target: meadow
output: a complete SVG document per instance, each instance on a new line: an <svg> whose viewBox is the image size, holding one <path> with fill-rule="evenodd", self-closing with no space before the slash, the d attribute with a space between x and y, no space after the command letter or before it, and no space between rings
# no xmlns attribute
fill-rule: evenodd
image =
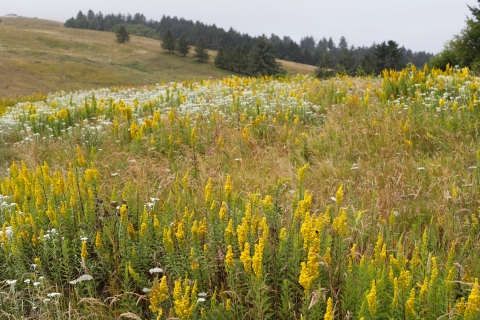
<svg viewBox="0 0 480 320"><path fill-rule="evenodd" d="M401 71L384 71L381 77L336 77L322 81L307 75L278 78L243 78L235 76L208 80L159 83L151 86L116 87L24 97L0 104L0 247L0 317L7 319L440 319L476 319L480 316L479 261L480 198L479 79L467 70L449 67L445 70L409 67Z"/></svg>

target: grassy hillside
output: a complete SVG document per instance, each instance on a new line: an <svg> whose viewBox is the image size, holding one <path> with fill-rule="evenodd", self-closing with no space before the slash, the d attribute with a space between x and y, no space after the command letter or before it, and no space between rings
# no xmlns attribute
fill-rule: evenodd
<svg viewBox="0 0 480 320"><path fill-rule="evenodd" d="M115 33L64 28L62 23L37 19L23 18L2 18L0 25L0 51L2 62L0 66L0 97L26 95L38 92L46 93L62 90L67 91L111 86L151 84L192 79L217 78L232 74L232 72L215 68L212 63L208 64L199 63L190 56L185 58L165 53L161 48L158 40L132 36L129 43L119 44L115 42ZM312 71L313 67L289 63L285 67L293 73ZM216 53L211 51L212 61Z"/></svg>

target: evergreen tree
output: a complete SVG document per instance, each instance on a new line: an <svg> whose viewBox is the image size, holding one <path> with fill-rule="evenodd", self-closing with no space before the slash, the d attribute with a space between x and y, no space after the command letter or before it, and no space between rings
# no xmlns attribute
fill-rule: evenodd
<svg viewBox="0 0 480 320"><path fill-rule="evenodd" d="M119 44L120 43L128 42L130 38L129 39L129 34L126 29L125 26L121 25L118 29L116 33L116 40Z"/></svg>
<svg viewBox="0 0 480 320"><path fill-rule="evenodd" d="M392 69L399 70L402 66L403 54L402 49L398 48L398 44L394 41L391 40L387 43L383 42L380 44L375 46L374 50L374 54L376 59L376 72L379 73L383 71L381 70L388 69Z"/></svg>
<svg viewBox="0 0 480 320"><path fill-rule="evenodd" d="M257 40L250 54L248 73L255 76L264 75L274 75L283 72L279 63L275 59L275 48L272 43L268 42L265 36L260 36Z"/></svg>
<svg viewBox="0 0 480 320"><path fill-rule="evenodd" d="M203 36L200 36L197 41L196 43L195 52L195 58L197 58L199 62L204 62L208 61L209 57L208 51L207 51L205 42Z"/></svg>
<svg viewBox="0 0 480 320"><path fill-rule="evenodd" d="M334 67L334 62L331 56L330 52L331 51L327 49L322 52L318 67L315 71L317 77L319 78L323 78L328 77L334 75L335 72Z"/></svg>
<svg viewBox="0 0 480 320"><path fill-rule="evenodd" d="M175 49L175 38L169 28L162 39L161 47L165 50L166 50L170 53L173 53Z"/></svg>
<svg viewBox="0 0 480 320"><path fill-rule="evenodd" d="M224 49L222 48L221 47L218 51L214 61L214 64L217 68L226 69L226 53Z"/></svg>
<svg viewBox="0 0 480 320"><path fill-rule="evenodd" d="M185 34L181 34L183 35L178 39L177 44L177 50L184 58L189 52L191 47L189 45L189 41Z"/></svg>

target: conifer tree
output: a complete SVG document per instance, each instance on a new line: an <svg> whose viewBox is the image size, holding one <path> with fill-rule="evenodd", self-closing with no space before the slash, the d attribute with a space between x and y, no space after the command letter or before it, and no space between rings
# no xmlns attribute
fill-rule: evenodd
<svg viewBox="0 0 480 320"><path fill-rule="evenodd" d="M273 75L284 72L281 68L279 63L275 59L275 48L273 44L269 42L265 36L260 36L257 40L250 54L248 73L255 76L264 75Z"/></svg>
<svg viewBox="0 0 480 320"><path fill-rule="evenodd" d="M175 47L175 38L169 28L162 39L161 47L165 50L166 50L170 53L174 53Z"/></svg>
<svg viewBox="0 0 480 320"><path fill-rule="evenodd" d="M203 36L199 37L196 43L195 54L195 58L197 58L199 62L204 62L208 61L209 57L208 51L207 51L205 42Z"/></svg>
<svg viewBox="0 0 480 320"><path fill-rule="evenodd" d="M124 43L129 41L129 34L126 29L125 26L121 25L118 29L116 33L116 41L119 43Z"/></svg>
<svg viewBox="0 0 480 320"><path fill-rule="evenodd" d="M191 48L189 45L189 41L185 34L181 34L183 35L178 39L177 44L177 51L184 57L188 54Z"/></svg>

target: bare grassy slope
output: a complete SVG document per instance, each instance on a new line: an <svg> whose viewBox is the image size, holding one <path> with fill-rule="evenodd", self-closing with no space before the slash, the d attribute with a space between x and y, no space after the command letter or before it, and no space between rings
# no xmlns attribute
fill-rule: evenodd
<svg viewBox="0 0 480 320"><path fill-rule="evenodd" d="M161 49L158 41L146 38L132 36L130 42L123 44L116 43L114 33L66 28L59 22L27 18L1 18L0 28L0 96L28 95L37 92L47 93L60 90L67 91L109 86L149 84L153 83L226 76L232 72L215 68L212 63L208 64L199 63L191 56L184 58L166 53ZM289 63L284 67L293 73L305 73L310 71L313 67ZM211 52L213 58L216 52Z"/></svg>

